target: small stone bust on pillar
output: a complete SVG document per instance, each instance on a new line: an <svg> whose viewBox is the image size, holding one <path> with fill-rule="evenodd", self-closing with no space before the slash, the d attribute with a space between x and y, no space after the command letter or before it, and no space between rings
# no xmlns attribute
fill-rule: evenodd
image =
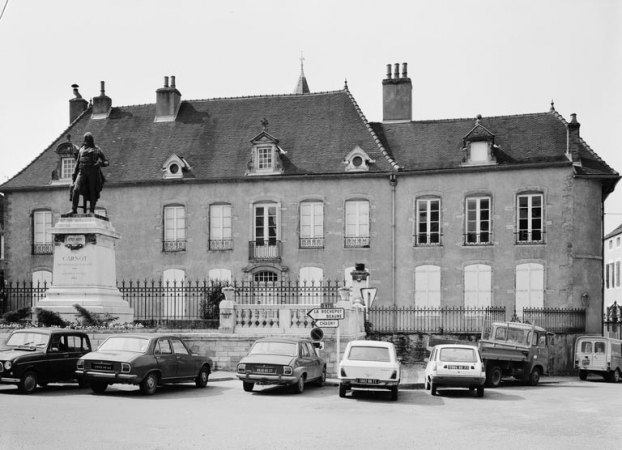
<svg viewBox="0 0 622 450"><path fill-rule="evenodd" d="M365 304L361 296L361 288L367 287L368 282L369 272L365 268L365 264L361 263L355 263L355 270L351 272L352 280L352 286L351 299L353 304L357 306L364 307Z"/></svg>

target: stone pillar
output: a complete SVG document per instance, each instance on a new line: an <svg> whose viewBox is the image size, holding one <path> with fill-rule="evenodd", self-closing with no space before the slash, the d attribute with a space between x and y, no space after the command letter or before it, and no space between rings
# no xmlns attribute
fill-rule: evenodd
<svg viewBox="0 0 622 450"><path fill-rule="evenodd" d="M116 272L115 243L121 236L114 229L107 218L92 214L76 214L63 216L51 231L54 238L54 260L51 286L46 293L46 297L38 302L37 307L59 313L64 320L75 322L77 310L72 305L77 304L98 315L107 313L118 318L116 323L133 323L134 313L116 286Z"/></svg>
<svg viewBox="0 0 622 450"><path fill-rule="evenodd" d="M234 287L225 287L221 290L225 296L225 300L222 300L219 304L220 317L219 330L220 333L234 333L235 329L236 317L234 295Z"/></svg>

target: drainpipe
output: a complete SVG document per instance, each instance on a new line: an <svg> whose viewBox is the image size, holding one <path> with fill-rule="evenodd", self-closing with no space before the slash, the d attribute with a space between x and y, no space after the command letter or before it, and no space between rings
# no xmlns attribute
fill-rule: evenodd
<svg viewBox="0 0 622 450"><path fill-rule="evenodd" d="M389 178L391 187L391 202L392 206L391 217L392 248L392 289L393 305L396 306L396 192L397 178L396 174L391 174Z"/></svg>
<svg viewBox="0 0 622 450"><path fill-rule="evenodd" d="M604 211L605 207L605 195L603 190L601 186L601 189L601 258L601 276L605 277L605 248L604 233L605 227L604 225L605 215ZM604 317L605 293L604 280L600 283L601 287L600 318L600 327L599 334L604 337ZM589 307L590 306L586 305L586 327L588 322L588 317Z"/></svg>

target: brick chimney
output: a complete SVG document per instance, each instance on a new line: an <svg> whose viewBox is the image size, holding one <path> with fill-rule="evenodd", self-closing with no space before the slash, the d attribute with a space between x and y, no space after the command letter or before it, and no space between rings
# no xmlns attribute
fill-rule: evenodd
<svg viewBox="0 0 622 450"><path fill-rule="evenodd" d="M179 109L181 101L181 93L176 89L175 82L175 77L171 75L171 84L169 88L169 77L165 76L164 79L164 87L156 90L156 114L154 122L166 122L175 121L175 119Z"/></svg>
<svg viewBox="0 0 622 450"><path fill-rule="evenodd" d="M580 128L580 123L577 121L575 112L571 116L571 120L567 127L567 156L573 163L580 164L581 160L579 155L580 143L580 136L579 132Z"/></svg>
<svg viewBox="0 0 622 450"><path fill-rule="evenodd" d="M83 99L78 90L79 86L76 84L72 85L73 90L74 98L70 99L69 104L70 124L74 122L88 107L88 103L87 100Z"/></svg>
<svg viewBox="0 0 622 450"><path fill-rule="evenodd" d="M412 119L412 84L410 79L407 75L407 63L402 63L402 75L399 74L399 63L394 64L394 71L392 75L391 70L391 64L387 64L387 77L383 81L383 122L410 122Z"/></svg>
<svg viewBox="0 0 622 450"><path fill-rule="evenodd" d="M92 119L103 119L107 118L110 112L112 104L111 98L105 95L105 82L101 80L101 88L99 97L93 97L93 102Z"/></svg>

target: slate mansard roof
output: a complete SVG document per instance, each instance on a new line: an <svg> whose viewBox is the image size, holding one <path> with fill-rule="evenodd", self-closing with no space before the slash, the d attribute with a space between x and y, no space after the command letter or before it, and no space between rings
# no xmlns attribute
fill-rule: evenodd
<svg viewBox="0 0 622 450"><path fill-rule="evenodd" d="M156 104L112 108L106 119L93 119L91 106L29 165L13 178L0 187L2 191L39 189L51 185L51 173L58 165L59 157L55 151L71 134L73 143L80 146L84 132L90 131L110 161L110 166L103 170L109 184L171 182L182 180L164 180L162 166L173 154L183 158L190 167L183 180L208 181L248 178L246 174L252 147L251 140L262 132L262 119L269 121L265 131L278 140L278 145L285 153L280 156L283 163L283 174L254 177L260 179L308 175L352 175L345 170L344 158L358 146L372 160L366 173L383 174L441 170L464 171L472 169L462 166L464 139L475 127L480 126L493 135L495 164L482 167L486 170L528 165L538 167L560 164L573 165L566 155L568 140L568 124L553 108L548 112L522 115L428 121L413 121L401 123L368 123L347 87L340 91L317 93L182 101L176 119L170 122L155 122ZM607 192L612 190L619 177L581 138L579 144L580 165L574 164L575 173L609 180Z"/></svg>

